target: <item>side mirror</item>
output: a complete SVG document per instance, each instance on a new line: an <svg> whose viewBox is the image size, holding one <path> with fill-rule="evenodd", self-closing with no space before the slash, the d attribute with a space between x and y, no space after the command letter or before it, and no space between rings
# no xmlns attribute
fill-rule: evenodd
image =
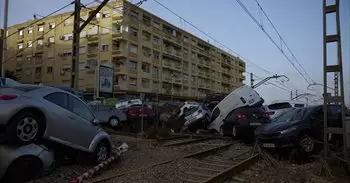
<svg viewBox="0 0 350 183"><path fill-rule="evenodd" d="M99 124L99 120L97 119L93 119L92 124L97 125Z"/></svg>

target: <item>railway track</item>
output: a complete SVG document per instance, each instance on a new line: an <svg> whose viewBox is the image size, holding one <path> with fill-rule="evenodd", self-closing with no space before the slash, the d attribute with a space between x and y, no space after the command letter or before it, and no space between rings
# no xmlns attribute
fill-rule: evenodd
<svg viewBox="0 0 350 183"><path fill-rule="evenodd" d="M223 151L217 151L216 153L206 154L206 156L199 155L195 155L187 158L192 158L191 162L192 166L186 171L183 177L183 182L192 183L208 183L221 182L235 175L244 170L249 168L252 165L259 159L259 155L255 154L252 154L253 148L244 146L237 142L236 145L230 146L227 150ZM236 146L240 144L242 146Z"/></svg>
<svg viewBox="0 0 350 183"><path fill-rule="evenodd" d="M120 177L130 174L134 174L140 171L144 170L151 169L158 166L164 166L167 164L174 162L178 160L194 162L190 168L188 168L183 176L183 182L197 183L206 182L221 182L229 178L236 173L238 173L248 168L258 160L259 156L255 154L252 154L252 147L249 147L237 141L233 142L229 142L219 144L211 148L192 153L179 157L173 158L168 160L155 163L148 166L143 167L129 171L113 175L102 175L99 177L97 177L90 181L88 181L92 183L103 182ZM203 142L210 140L212 138L204 137L191 137L185 136L183 137L178 137L170 139L164 140L165 144L169 144L166 146L173 146L174 144L178 144L183 145L183 144Z"/></svg>

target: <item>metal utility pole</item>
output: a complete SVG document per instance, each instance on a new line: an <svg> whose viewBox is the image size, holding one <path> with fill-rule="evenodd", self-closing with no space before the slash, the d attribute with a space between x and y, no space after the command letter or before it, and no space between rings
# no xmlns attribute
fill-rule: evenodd
<svg viewBox="0 0 350 183"><path fill-rule="evenodd" d="M330 157L329 153L328 138L328 134L338 134L342 135L343 139L343 149L344 157L342 158L338 157L338 159L342 159L348 162L348 152L347 148L348 146L347 139L347 135L345 117L344 89L342 56L341 49L340 19L339 10L339 0L335 0L335 4L327 5L327 0L323 0L323 66L324 64L323 70L324 104L324 137L323 141L324 153L324 157L326 158ZM328 103L335 103L341 105L341 115L342 127L328 127L328 118L327 109ZM327 56L327 47L328 43L333 43L334 41L337 45L337 64L332 65L328 65ZM335 85L337 92L334 92L334 96L328 95L327 86L327 73L335 73L336 80L340 79L340 90L338 88L338 80ZM336 34L331 35L327 34L327 15L335 13L336 17ZM340 91L340 95L336 93Z"/></svg>
<svg viewBox="0 0 350 183"><path fill-rule="evenodd" d="M90 15L84 22L80 27L80 24L81 20L80 15L81 5L80 0L75 0L74 19L73 37L72 52L72 58L71 79L71 88L74 88L75 92L78 92L79 88L79 52L80 34L82 30L83 30L102 8L106 5L109 0L104 0Z"/></svg>
<svg viewBox="0 0 350 183"><path fill-rule="evenodd" d="M7 35L6 35L8 27L8 8L9 0L4 0L4 27L2 41L2 48L1 53L2 51L1 58L1 76L4 77L5 77L5 52L7 48L7 44L6 43L7 39Z"/></svg>
<svg viewBox="0 0 350 183"><path fill-rule="evenodd" d="M339 77L338 73L334 73L334 96L338 96L339 94L339 88L338 83L339 85L338 75Z"/></svg>
<svg viewBox="0 0 350 183"><path fill-rule="evenodd" d="M71 76L71 88L74 88L74 91L77 92L79 91L79 57L80 37L80 15L81 5L80 0L75 0L74 17L73 39L72 48L72 57Z"/></svg>
<svg viewBox="0 0 350 183"><path fill-rule="evenodd" d="M293 91L290 91L290 100L292 100L293 96Z"/></svg>
<svg viewBox="0 0 350 183"><path fill-rule="evenodd" d="M250 73L250 84L252 88L254 84L253 73Z"/></svg>
<svg viewBox="0 0 350 183"><path fill-rule="evenodd" d="M286 78L288 82L289 80L289 78L287 76L283 75L276 75L278 74L271 76L264 79L258 83L252 86L252 88L256 88L261 85L268 81L268 80L272 79L276 79L282 77Z"/></svg>

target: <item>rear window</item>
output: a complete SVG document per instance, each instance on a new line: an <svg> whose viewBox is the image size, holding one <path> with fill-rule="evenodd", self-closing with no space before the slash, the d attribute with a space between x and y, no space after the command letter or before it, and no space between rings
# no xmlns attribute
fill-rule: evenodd
<svg viewBox="0 0 350 183"><path fill-rule="evenodd" d="M268 105L268 108L272 110L276 110L281 109L289 108L293 107L289 104L291 103L285 102L283 103L279 103Z"/></svg>

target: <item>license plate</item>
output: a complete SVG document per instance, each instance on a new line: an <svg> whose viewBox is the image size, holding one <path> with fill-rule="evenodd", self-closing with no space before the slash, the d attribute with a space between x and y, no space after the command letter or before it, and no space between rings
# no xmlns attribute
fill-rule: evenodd
<svg viewBox="0 0 350 183"><path fill-rule="evenodd" d="M266 148L274 148L275 146L275 144L271 143L263 143L262 146Z"/></svg>
<svg viewBox="0 0 350 183"><path fill-rule="evenodd" d="M255 123L250 123L250 126L260 126L262 124L257 122Z"/></svg>

